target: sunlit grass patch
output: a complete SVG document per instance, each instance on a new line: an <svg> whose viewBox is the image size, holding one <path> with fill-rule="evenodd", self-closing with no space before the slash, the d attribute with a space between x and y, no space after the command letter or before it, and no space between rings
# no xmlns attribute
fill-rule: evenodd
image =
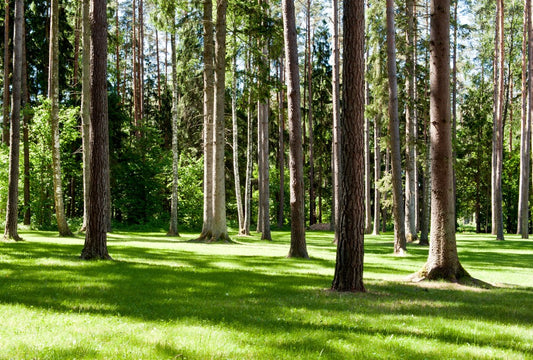
<svg viewBox="0 0 533 360"><path fill-rule="evenodd" d="M233 244L205 244L188 242L199 234L184 234L179 238L167 238L164 233L110 233L108 247L114 261L83 262L78 258L83 246L83 236L62 239L48 232L23 232L24 243L0 243L0 359L109 359L113 358L138 359L298 359L321 358L331 359L372 358L403 359L495 359L533 359L533 243L509 235L506 242L495 242L490 236L470 235L458 237L459 254L464 267L475 277L497 286L490 289L438 282L415 284L405 281L407 275L420 269L426 260L428 248L409 243L407 257L392 256L392 234L367 237L365 245L365 282L368 292L363 294L341 294L329 291L333 275L336 249L331 232L308 232L307 237L310 260L287 258L290 233L273 231L273 242L260 241L258 236L239 237L232 233Z"/></svg>

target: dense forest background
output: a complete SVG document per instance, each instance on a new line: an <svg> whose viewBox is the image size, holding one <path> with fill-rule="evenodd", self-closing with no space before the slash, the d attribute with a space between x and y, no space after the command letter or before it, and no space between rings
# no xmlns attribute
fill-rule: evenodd
<svg viewBox="0 0 533 360"><path fill-rule="evenodd" d="M202 223L203 183L203 14L201 1L118 0L108 2L108 65L111 213L114 227L134 225L167 228L170 216L172 180L172 133L171 38L175 38L178 93L178 219L180 228L201 229ZM283 227L289 223L288 140L285 109L283 35L280 1L252 1L230 0L227 17L225 163L227 218L229 226L239 227L238 197L251 198L251 224L257 224L261 182L267 182L271 223ZM457 223L460 229L488 232L492 231L491 164L494 114L496 6L492 0L453 1L451 25L453 109ZM302 104L306 222L308 226L331 223L333 202L332 158L334 109L332 97L333 64L332 51L333 16L330 1L296 1ZM23 111L24 153L21 163L19 218L36 229L53 229L57 228L54 200L48 85L50 2L36 0L25 3L25 15L28 97ZM396 52L402 169L409 168L408 159L414 158L413 208L417 233L427 221L429 202L428 152L429 128L429 2L416 0L413 13L403 1L396 1ZM385 1L378 0L367 3L366 42L366 100L367 218L378 220L373 232L393 230L391 169L386 54ZM59 115L62 182L66 216L72 229L80 228L83 220L83 184L81 118L81 1L59 0ZM524 1L510 0L504 6L504 67L502 195L505 232L517 232L521 140L522 74ZM0 219L5 219L8 177L8 149L4 128L3 142L0 148ZM0 9L2 32L12 32L13 6ZM258 153L267 148L268 177L258 175ZM268 132L266 144L261 139L259 121L267 105ZM2 84L9 84L10 66L8 56L2 58ZM246 193L248 159L252 159L251 192ZM1 38L1 53L11 52L12 43ZM10 86L4 86L2 108L9 107L5 96ZM407 171L403 171L403 189L409 189ZM410 56L414 56L414 73L410 67Z"/></svg>

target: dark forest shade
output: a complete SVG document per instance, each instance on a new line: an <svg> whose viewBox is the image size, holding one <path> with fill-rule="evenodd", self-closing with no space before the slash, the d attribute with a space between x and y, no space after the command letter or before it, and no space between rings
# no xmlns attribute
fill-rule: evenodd
<svg viewBox="0 0 533 360"><path fill-rule="evenodd" d="M343 195L340 201L339 222L336 229L338 242L334 279L332 285L332 290L339 291L365 291L363 283L364 231L365 210L364 205L364 0L349 0L344 2L344 61L343 74L344 94L343 109L341 117L341 176L340 183Z"/></svg>

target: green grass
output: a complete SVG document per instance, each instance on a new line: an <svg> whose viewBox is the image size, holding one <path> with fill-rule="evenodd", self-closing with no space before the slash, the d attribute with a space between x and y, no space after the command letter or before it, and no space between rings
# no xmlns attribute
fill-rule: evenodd
<svg viewBox="0 0 533 360"><path fill-rule="evenodd" d="M109 251L115 262L85 262L78 259L83 245L83 238L59 239L54 233L33 231L20 234L27 240L21 243L0 243L0 359L352 359L356 358L415 359L533 359L533 241L524 241L509 235L506 242L495 242L490 236L458 235L460 260L472 276L496 285L492 290L442 283L409 283L404 278L422 267L427 256L427 248L410 245L406 258L392 256L392 236L367 237L365 247L365 283L369 292L362 294L328 292L333 276L335 252L331 233L308 232L308 248L311 260L287 259L289 236L288 232L273 232L274 242L233 236L236 244L204 244L187 242L197 234L186 234L176 240L159 233L116 233L109 236Z"/></svg>

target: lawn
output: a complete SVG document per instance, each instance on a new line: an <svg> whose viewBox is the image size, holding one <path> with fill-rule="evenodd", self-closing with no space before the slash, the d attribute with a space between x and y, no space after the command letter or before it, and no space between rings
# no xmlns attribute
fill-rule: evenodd
<svg viewBox="0 0 533 360"><path fill-rule="evenodd" d="M235 244L205 244L190 242L197 234L185 234L180 238L168 238L162 233L114 233L109 236L109 251L114 261L85 262L78 259L83 245L83 237L62 239L49 232L23 231L24 243L0 243L0 359L369 359L533 359L533 240L525 241L509 234L504 242L497 242L490 236L458 235L459 257L472 276L494 285L489 289L442 283L409 283L405 278L423 266L428 248L410 244L406 258L392 256L392 235L366 237L365 245L365 282L368 292L363 294L328 292L333 277L335 250L330 232L311 232L307 234L310 260L288 259L289 232L273 232L273 242L233 236Z"/></svg>

